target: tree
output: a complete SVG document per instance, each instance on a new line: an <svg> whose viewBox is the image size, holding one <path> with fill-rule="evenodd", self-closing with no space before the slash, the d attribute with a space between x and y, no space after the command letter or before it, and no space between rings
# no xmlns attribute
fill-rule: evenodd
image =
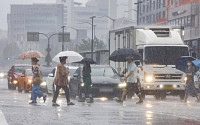
<svg viewBox="0 0 200 125"><path fill-rule="evenodd" d="M82 43L78 43L80 44L76 45L76 49L75 50L79 52L88 51L92 50L91 49L91 39L85 40L86 39L82 39ZM94 46L93 50L96 51L94 50L99 50L106 49L106 47L105 43L101 40L95 37L94 39L93 48Z"/></svg>

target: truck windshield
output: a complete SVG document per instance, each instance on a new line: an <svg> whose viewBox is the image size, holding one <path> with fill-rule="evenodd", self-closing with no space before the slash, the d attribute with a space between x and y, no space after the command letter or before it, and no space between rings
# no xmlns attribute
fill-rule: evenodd
<svg viewBox="0 0 200 125"><path fill-rule="evenodd" d="M182 56L189 56L188 47L174 46L149 46L151 47L146 47L145 50L145 64L149 64L166 65L175 65L176 60Z"/></svg>

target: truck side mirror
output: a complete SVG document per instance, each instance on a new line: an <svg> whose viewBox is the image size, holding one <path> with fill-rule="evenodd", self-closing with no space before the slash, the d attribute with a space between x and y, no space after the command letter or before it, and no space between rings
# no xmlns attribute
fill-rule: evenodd
<svg viewBox="0 0 200 125"><path fill-rule="evenodd" d="M51 77L54 77L53 73L51 73L47 76Z"/></svg>
<svg viewBox="0 0 200 125"><path fill-rule="evenodd" d="M73 74L73 78L74 77L78 78L78 73L74 73L76 74Z"/></svg>

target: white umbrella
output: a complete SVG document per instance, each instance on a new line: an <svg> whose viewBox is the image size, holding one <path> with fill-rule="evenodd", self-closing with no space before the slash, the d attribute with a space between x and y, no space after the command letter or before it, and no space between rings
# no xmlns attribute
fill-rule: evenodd
<svg viewBox="0 0 200 125"><path fill-rule="evenodd" d="M53 58L54 63L55 62L60 62L59 57L67 56L68 58L67 59L67 63L71 63L80 61L84 58L78 53L73 51L63 51L59 53Z"/></svg>

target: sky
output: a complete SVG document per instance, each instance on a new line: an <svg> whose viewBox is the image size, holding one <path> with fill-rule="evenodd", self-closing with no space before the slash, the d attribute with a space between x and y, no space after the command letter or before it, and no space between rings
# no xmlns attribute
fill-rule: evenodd
<svg viewBox="0 0 200 125"><path fill-rule="evenodd" d="M54 3L57 1L55 0L1 0L0 9L1 7L0 12L0 30L7 30L7 15L10 11L10 5L13 4L25 4L40 3ZM75 2L81 2L85 3L88 1L86 0L75 0Z"/></svg>

